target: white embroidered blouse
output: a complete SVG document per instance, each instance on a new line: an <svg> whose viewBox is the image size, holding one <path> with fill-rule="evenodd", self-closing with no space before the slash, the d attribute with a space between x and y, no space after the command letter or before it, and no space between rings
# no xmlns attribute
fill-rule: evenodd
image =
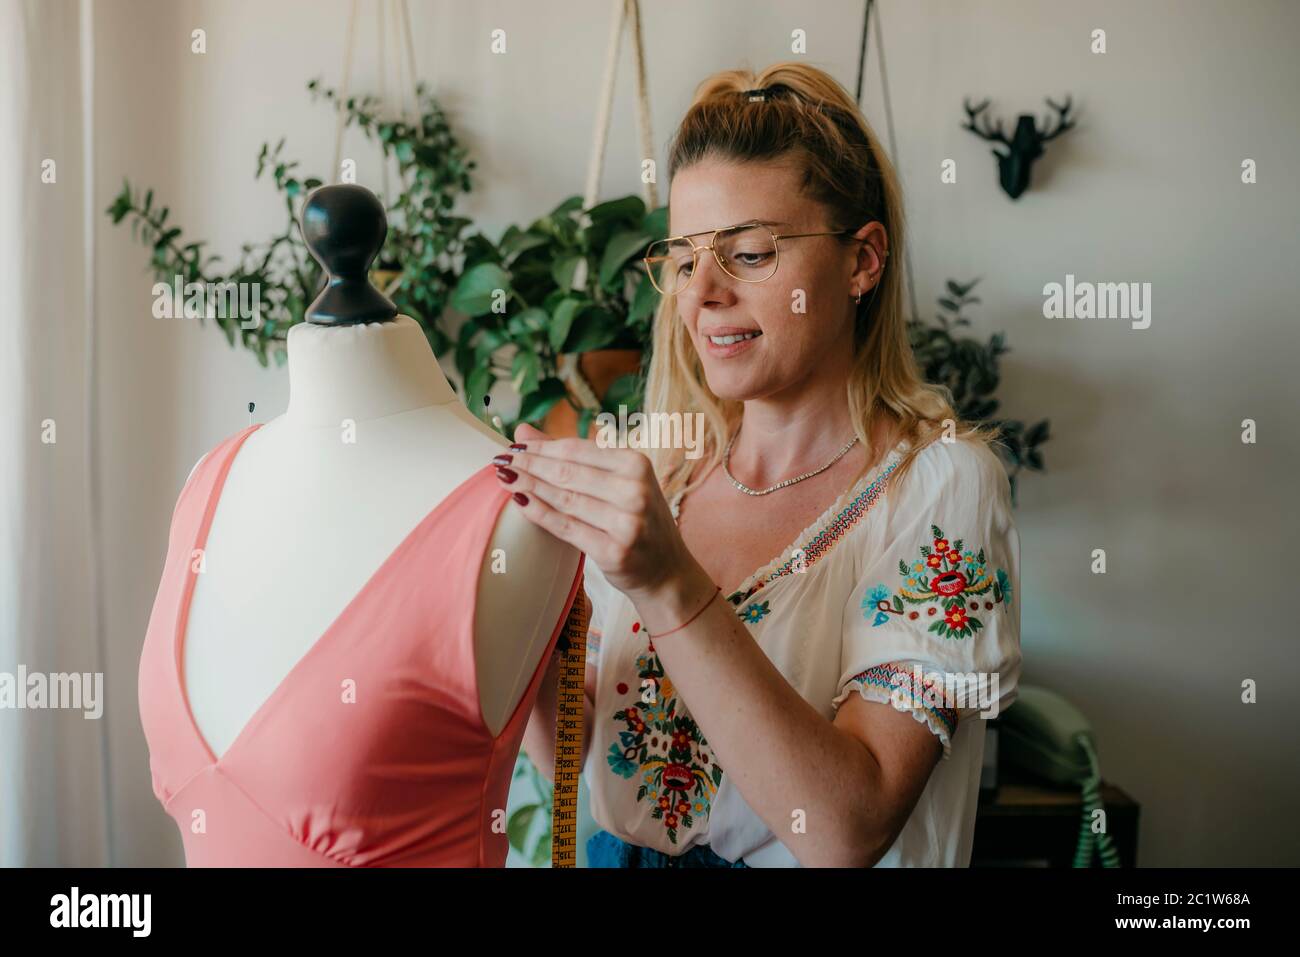
<svg viewBox="0 0 1300 957"><path fill-rule="evenodd" d="M985 722L1014 701L1021 663L1019 636L1019 536L1012 519L1009 480L997 456L985 445L966 439L933 443L919 452L899 487L890 487L890 477L908 446L903 443L843 495L781 554L752 574L728 599L770 660L797 691L829 720L852 692L910 713L938 737L944 751L904 828L877 866L969 866L984 744ZM592 606L587 658L597 667L592 740L584 768L594 819L601 828L626 841L676 856L702 843L730 862L741 858L751 866L800 866L793 855L752 810L726 774L647 641L630 601L608 583L594 562L587 561L584 586ZM676 518L681 495L670 504Z"/></svg>

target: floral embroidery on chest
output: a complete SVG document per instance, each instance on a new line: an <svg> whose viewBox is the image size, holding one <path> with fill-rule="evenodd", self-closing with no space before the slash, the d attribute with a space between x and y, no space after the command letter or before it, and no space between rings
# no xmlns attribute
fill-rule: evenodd
<svg viewBox="0 0 1300 957"><path fill-rule="evenodd" d="M652 643L635 657L639 685L632 687L622 680L615 685L618 696L633 695L635 702L615 711L612 720L622 725L606 756L611 771L626 779L639 776L636 802L648 801L652 818L662 823L672 844L678 843L679 832L706 820L724 772L713 758L701 730L676 696L675 687L665 673ZM639 622L630 627L636 641L642 637Z"/></svg>
<svg viewBox="0 0 1300 957"><path fill-rule="evenodd" d="M910 564L900 559L899 570L904 582L892 595L885 584L876 584L860 603L865 617L874 611L873 626L883 625L894 614L908 619L933 618L928 630L946 638L966 638L984 627L983 622L970 613L982 609L988 611L1011 600L1011 585L1008 574L999 567L990 575L984 550L963 550L963 539L950 543L940 528L931 524L933 543L919 545L920 559ZM917 606L908 611L906 605Z"/></svg>

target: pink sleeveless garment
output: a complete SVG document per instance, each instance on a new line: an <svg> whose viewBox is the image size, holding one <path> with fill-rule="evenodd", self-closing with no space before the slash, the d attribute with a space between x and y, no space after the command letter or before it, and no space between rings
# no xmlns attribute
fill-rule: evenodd
<svg viewBox="0 0 1300 957"><path fill-rule="evenodd" d="M172 519L167 555L139 666L139 708L149 750L153 792L180 828L188 866L326 866L503 866L508 852L504 809L515 760L543 672L582 582L583 556L562 613L523 698L501 733L494 737L481 718L473 636L477 582L498 516L509 498L488 464L458 487L413 529L259 708L219 760L197 730L184 689L183 645L196 578L194 551L203 548L230 464L254 425L227 439L202 461L182 491Z"/></svg>

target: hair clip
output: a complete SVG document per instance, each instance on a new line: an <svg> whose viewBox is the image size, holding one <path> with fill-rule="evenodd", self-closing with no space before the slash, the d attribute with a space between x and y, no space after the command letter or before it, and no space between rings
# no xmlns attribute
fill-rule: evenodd
<svg viewBox="0 0 1300 957"><path fill-rule="evenodd" d="M759 101L766 101L774 91L771 86L762 88L744 91L743 95L747 97L750 102Z"/></svg>

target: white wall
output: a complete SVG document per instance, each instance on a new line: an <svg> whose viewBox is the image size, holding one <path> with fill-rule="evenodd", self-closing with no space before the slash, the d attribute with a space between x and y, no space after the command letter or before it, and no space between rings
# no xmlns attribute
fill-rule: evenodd
<svg viewBox="0 0 1300 957"><path fill-rule="evenodd" d="M1017 519L1022 537L1025 680L1062 690L1094 721L1104 772L1143 804L1140 860L1143 865L1297 863L1300 839L1287 821L1300 798L1288 696L1298 679L1291 577L1298 531L1295 504L1297 378L1297 68L1291 45L1300 32L1300 5L1282 2L955 2L884 0L881 5L898 153L912 229L911 259L922 312L928 316L945 279L981 277L975 334L1004 331L1014 351L1002 361L1004 412L1025 420L1052 419L1047 474L1023 476ZM124 179L153 187L190 238L207 238L228 259L281 225L280 204L269 183L252 180L258 145L287 136L286 153L323 172L333 156L334 118L304 91L311 76L338 85L348 4L339 0L102 0L96 5L97 189L106 208ZM251 354L229 349L217 328L152 318L145 249L104 218L99 233L99 311L108 636L115 662L108 676L119 865L177 863L176 830L153 798L135 696L139 650L160 572L171 508L188 470L203 452L246 423L250 399L261 421L280 413L288 396L284 372L260 370ZM608 26L608 2L411 2L418 62L480 167L465 213L492 237L582 190ZM659 159L696 83L711 71L788 59L791 30L808 31L808 60L853 87L862 2L655 2L643 12ZM1069 92L1081 110L1080 127L1049 147L1029 192L1014 204L999 190L989 149L960 128L962 96L987 97L1006 120ZM1043 319L1042 287L1071 273L1081 280L1151 282L1152 325ZM637 192L639 167L630 73L621 70L602 196ZM353 89L377 91L373 4L363 4ZM865 111L882 136L887 134L873 39ZM344 153L361 159L363 183L373 153L350 135ZM509 54L489 53L489 30L507 30ZM1239 703L1242 679L1259 680L1259 704ZM1259 184L1240 184L1242 158L1258 161ZM1259 444L1241 444L1240 421L1258 420ZM1091 551L1105 548L1109 574L1090 574ZM1108 53L1088 52L1093 28L1107 30ZM943 159L958 161L958 183L939 184ZM190 53L190 31L207 30L207 54Z"/></svg>

